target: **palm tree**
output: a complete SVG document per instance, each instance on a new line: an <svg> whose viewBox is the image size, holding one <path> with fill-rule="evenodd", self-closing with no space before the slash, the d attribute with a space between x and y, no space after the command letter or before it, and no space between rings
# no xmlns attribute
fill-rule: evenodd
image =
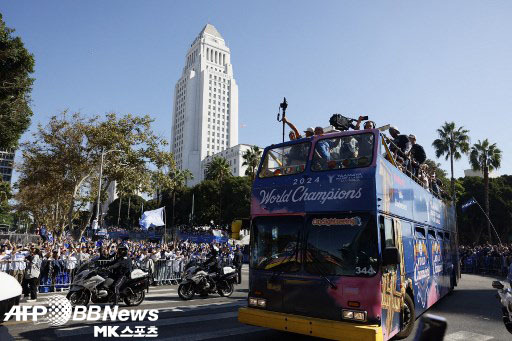
<svg viewBox="0 0 512 341"><path fill-rule="evenodd" d="M228 177L232 176L231 169L230 165L225 158L219 157L215 157L207 164L205 178L208 180L216 180L222 183L224 179L228 178Z"/></svg>
<svg viewBox="0 0 512 341"><path fill-rule="evenodd" d="M206 168L206 172L205 177L208 181L209 180L219 181L219 225L222 220L222 195L221 190L222 192L223 181L227 178L232 176L231 169L230 165L225 158L219 157L214 157L208 164Z"/></svg>
<svg viewBox="0 0 512 341"><path fill-rule="evenodd" d="M467 154L469 150L469 138L468 133L470 132L461 126L457 130L454 122L445 122L443 126L439 129L437 131L439 138L435 140L432 144L435 149L437 158L445 154L445 160L450 159L451 171L451 189L452 201L455 202L455 189L454 170L453 161L461 158L462 154Z"/></svg>
<svg viewBox="0 0 512 341"><path fill-rule="evenodd" d="M256 174L256 168L258 167L260 160L262 152L258 146L252 146L252 147L244 152L242 156L244 160L244 161L241 166L247 166L247 168L245 172L245 175L249 176L253 181L254 179Z"/></svg>
<svg viewBox="0 0 512 341"><path fill-rule="evenodd" d="M473 170L478 171L482 171L484 176L484 185L485 207L485 212L487 216L487 225L489 240L492 243L489 216L489 172L500 167L501 165L501 158L502 154L501 150L497 148L496 143L492 144L489 143L488 139L485 139L482 143L480 140L472 146L469 158Z"/></svg>

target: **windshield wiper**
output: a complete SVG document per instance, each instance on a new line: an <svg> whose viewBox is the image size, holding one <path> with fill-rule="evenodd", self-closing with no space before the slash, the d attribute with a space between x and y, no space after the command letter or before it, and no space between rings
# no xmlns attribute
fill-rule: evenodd
<svg viewBox="0 0 512 341"><path fill-rule="evenodd" d="M319 272L320 276L334 289L337 290L337 285L332 282L314 261L310 264L314 266L316 271ZM316 255L310 251L310 254L315 261L318 261L318 259Z"/></svg>

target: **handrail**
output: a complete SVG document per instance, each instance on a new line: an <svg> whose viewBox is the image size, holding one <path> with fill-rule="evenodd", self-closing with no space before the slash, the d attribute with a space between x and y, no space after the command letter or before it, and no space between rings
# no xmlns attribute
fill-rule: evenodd
<svg viewBox="0 0 512 341"><path fill-rule="evenodd" d="M402 157L406 159L410 162L412 162L412 157L411 159L410 153L406 154L401 151L401 150L392 140L382 133L380 134L383 139L385 150L391 164L392 164L401 171L412 179L417 183L424 188L429 190L433 195L440 199L443 199L442 194L444 191L438 185L439 192L435 194L430 186L432 184L429 180L429 188L426 187L423 182L405 167L403 170L398 166L395 158L391 152L387 144L388 143L396 148L397 152L396 151L395 156L400 153Z"/></svg>

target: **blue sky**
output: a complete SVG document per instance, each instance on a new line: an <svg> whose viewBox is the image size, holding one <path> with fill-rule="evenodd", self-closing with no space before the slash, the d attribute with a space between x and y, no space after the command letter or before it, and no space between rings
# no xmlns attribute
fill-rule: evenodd
<svg viewBox="0 0 512 341"><path fill-rule="evenodd" d="M285 95L289 103L288 118L300 128L327 124L333 112L355 117L361 114L368 115L379 125L393 123L404 133L414 133L431 158L435 158L431 143L436 137L436 130L445 121L454 121L470 130L472 142L489 137L503 152L502 167L497 174L512 174L510 127L512 104L512 2L508 1L315 1L169 1L91 0L73 1L1 0L0 9L8 26L14 27L36 59L35 83L32 96L34 113L33 126L66 109L93 115L114 111L119 113L150 114L155 118L154 130L170 139L173 88L182 71L187 48L206 23L212 23L223 36L231 50L231 59L239 89L239 142L264 146L281 140L281 127L275 120L279 103ZM470 168L466 156L456 164L456 176L463 176L463 169ZM450 164L439 159L447 171Z"/></svg>

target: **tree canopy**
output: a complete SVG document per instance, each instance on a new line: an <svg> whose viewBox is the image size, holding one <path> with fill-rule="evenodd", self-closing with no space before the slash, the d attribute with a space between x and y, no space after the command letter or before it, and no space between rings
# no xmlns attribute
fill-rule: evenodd
<svg viewBox="0 0 512 341"><path fill-rule="evenodd" d="M257 167L258 167L261 158L262 152L258 146L252 146L252 147L244 152L243 156L242 156L244 160L242 166L247 166L247 168L244 174L248 176L252 179L254 179Z"/></svg>
<svg viewBox="0 0 512 341"><path fill-rule="evenodd" d="M98 116L88 118L78 113L70 114L65 112L60 115L52 117L46 126L39 125L31 140L22 144L23 160L19 166L18 197L19 209L31 212L38 223L46 225L57 232L62 232L65 227L71 227L81 211L97 200L100 165L102 158L104 167L100 201L106 200L106 189L112 181L118 181L121 193L132 194L136 190L150 194L155 194L155 188L161 188L167 185L159 173L164 169L169 172L174 170L174 161L170 152L161 150L161 146L166 146L166 141L153 133L151 127L152 119L148 116L139 117L127 114L120 118L112 112L102 119Z"/></svg>
<svg viewBox="0 0 512 341"><path fill-rule="evenodd" d="M208 180L212 180L221 181L221 182L225 179L232 176L231 169L229 164L225 158L221 157L214 157L207 165L206 170L206 174L205 178Z"/></svg>
<svg viewBox="0 0 512 341"><path fill-rule="evenodd" d="M453 160L459 160L462 156L462 154L466 154L469 150L469 141L468 130L462 127L456 128L455 122L445 122L442 127L436 130L440 138L434 140L432 144L435 150L436 156L438 158L444 155L446 160L450 160L451 170L451 191L452 197L455 201L455 190L454 169Z"/></svg>
<svg viewBox="0 0 512 341"><path fill-rule="evenodd" d="M0 13L0 133L0 149L16 148L19 139L24 132L29 128L32 112L29 104L31 99L30 95L34 79L30 77L34 70L34 58L25 47L20 37L13 36L14 29L7 27Z"/></svg>

